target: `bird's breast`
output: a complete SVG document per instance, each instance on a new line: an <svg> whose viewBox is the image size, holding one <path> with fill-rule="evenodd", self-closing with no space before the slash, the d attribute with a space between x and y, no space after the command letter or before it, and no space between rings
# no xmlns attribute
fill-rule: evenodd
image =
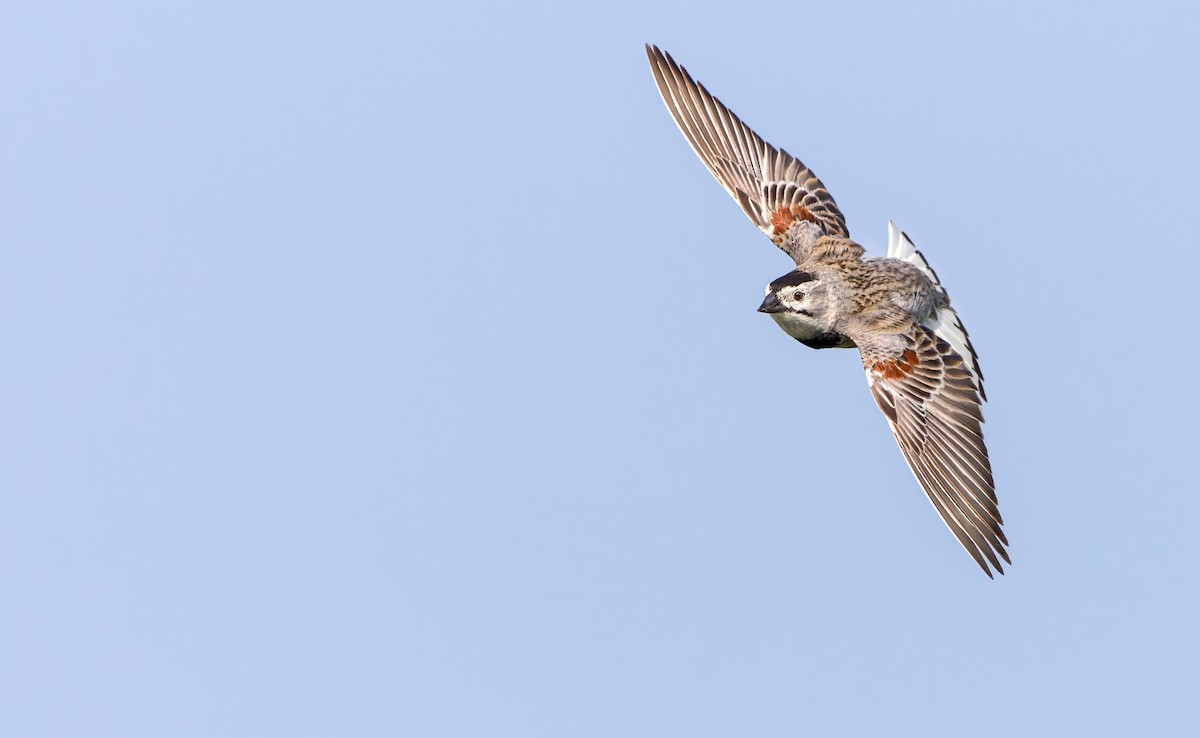
<svg viewBox="0 0 1200 738"><path fill-rule="evenodd" d="M785 333L807 346L814 349L837 348L853 348L857 345L846 336L840 333L832 331L812 317L795 313L776 313L771 316Z"/></svg>
<svg viewBox="0 0 1200 738"><path fill-rule="evenodd" d="M826 332L826 327L822 325L813 317L793 312L771 313L773 319L785 333L800 341L812 339Z"/></svg>

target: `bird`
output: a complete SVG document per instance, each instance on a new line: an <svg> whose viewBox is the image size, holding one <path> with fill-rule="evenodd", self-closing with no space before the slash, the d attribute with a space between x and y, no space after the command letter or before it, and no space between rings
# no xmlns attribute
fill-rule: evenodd
<svg viewBox="0 0 1200 738"><path fill-rule="evenodd" d="M882 412L913 475L952 534L990 579L1011 561L997 501L991 464L982 433L983 376L974 346L937 275L906 233L890 221L887 257L868 257L863 247L851 239L843 215L821 180L798 159L765 141L664 51L647 43L646 52L657 88L671 116L700 160L756 226L793 260L796 268L768 284L759 311L769 315L785 333L812 349L858 348L871 395Z"/></svg>

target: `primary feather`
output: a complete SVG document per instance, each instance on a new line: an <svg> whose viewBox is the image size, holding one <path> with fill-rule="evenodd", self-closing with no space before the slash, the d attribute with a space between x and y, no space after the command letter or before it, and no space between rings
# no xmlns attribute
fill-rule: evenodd
<svg viewBox="0 0 1200 738"><path fill-rule="evenodd" d="M770 314L785 332L813 349L859 347L870 389L916 479L953 535L989 577L1010 561L982 429L983 375L971 340L938 277L905 233L889 222L888 257L863 259L863 248L850 239L844 217L821 181L798 159L764 141L667 54L647 44L647 54L657 87L671 116L699 158L752 222L795 262L796 270L773 281L759 310Z"/></svg>

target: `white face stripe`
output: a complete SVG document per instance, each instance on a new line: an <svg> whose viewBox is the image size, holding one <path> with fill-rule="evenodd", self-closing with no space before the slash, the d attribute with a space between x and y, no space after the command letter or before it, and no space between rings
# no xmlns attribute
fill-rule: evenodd
<svg viewBox="0 0 1200 738"><path fill-rule="evenodd" d="M814 292L822 283L820 279L815 279L795 285L782 286L776 293L783 304L794 304L791 297L798 291L804 293L806 299L810 292ZM768 295L772 294L772 289L769 283L764 290L764 295Z"/></svg>

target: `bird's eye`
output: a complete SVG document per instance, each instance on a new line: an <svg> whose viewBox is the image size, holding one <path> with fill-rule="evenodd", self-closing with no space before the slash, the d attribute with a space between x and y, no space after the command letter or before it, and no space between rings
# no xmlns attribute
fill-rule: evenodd
<svg viewBox="0 0 1200 738"><path fill-rule="evenodd" d="M793 298L795 301L799 301L803 300L804 296L804 292L798 290L793 293Z"/></svg>

